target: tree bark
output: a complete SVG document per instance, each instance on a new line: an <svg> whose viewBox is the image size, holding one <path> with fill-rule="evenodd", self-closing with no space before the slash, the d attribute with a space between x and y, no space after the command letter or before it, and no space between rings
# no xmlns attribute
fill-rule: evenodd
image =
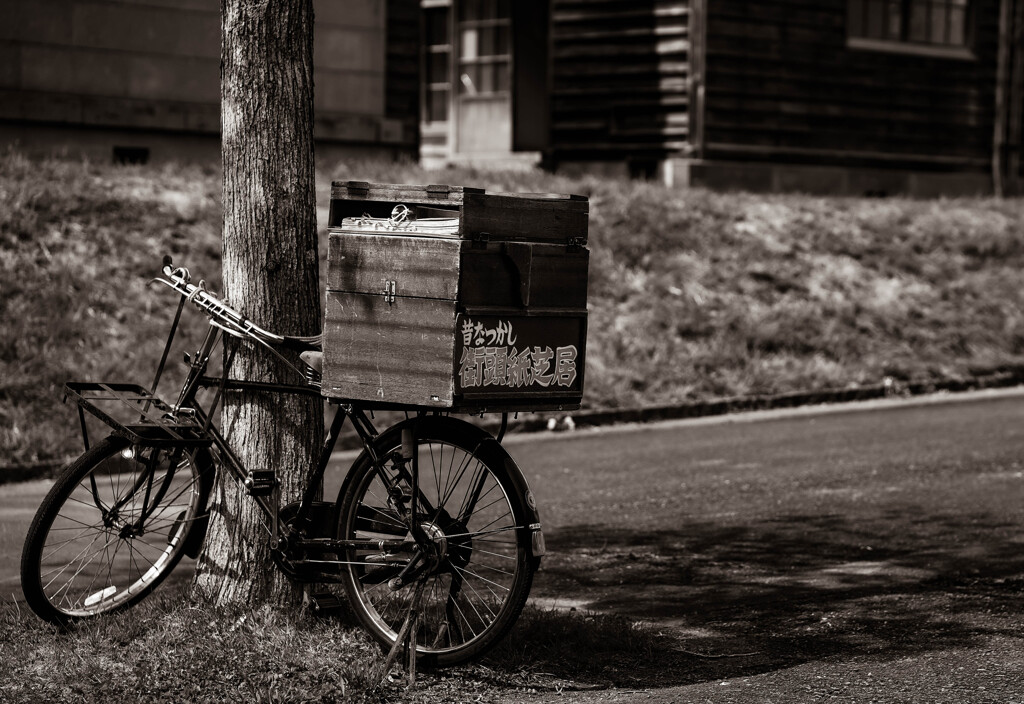
<svg viewBox="0 0 1024 704"><path fill-rule="evenodd" d="M262 327L281 334L310 335L320 332L321 318L313 159L312 0L222 0L223 281L227 302ZM211 507L212 517L195 579L196 589L219 603L295 603L302 592L274 567L270 554L267 527L253 499L222 471ZM281 483L282 505L298 498L304 479L315 464L323 432L322 402L315 397L247 392L226 393L220 427L246 469L275 469ZM233 378L298 383L297 377L266 350L228 339L239 348L229 371Z"/></svg>

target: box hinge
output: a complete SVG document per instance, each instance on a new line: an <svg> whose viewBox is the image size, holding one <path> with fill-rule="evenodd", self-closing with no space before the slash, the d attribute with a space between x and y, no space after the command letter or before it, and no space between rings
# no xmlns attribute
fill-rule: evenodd
<svg viewBox="0 0 1024 704"><path fill-rule="evenodd" d="M580 237L572 237L567 240L568 251L576 251L580 250L584 248L586 243L585 239Z"/></svg>
<svg viewBox="0 0 1024 704"><path fill-rule="evenodd" d="M528 308L530 304L530 297L533 259L533 243L507 242L503 248L505 253L511 262L518 275L520 300L523 307Z"/></svg>
<svg viewBox="0 0 1024 704"><path fill-rule="evenodd" d="M397 282L392 280L385 280L384 300L390 305L394 304L396 300Z"/></svg>
<svg viewBox="0 0 1024 704"><path fill-rule="evenodd" d="M425 186L428 198L435 199L447 199L452 188L449 185L439 184Z"/></svg>
<svg viewBox="0 0 1024 704"><path fill-rule="evenodd" d="M360 181L348 181L345 185L348 190L350 195L365 195L369 192L370 185L368 182Z"/></svg>

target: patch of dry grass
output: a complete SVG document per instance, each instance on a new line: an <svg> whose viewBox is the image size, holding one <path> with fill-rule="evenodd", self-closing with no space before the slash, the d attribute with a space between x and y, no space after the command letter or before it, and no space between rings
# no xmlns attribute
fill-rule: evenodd
<svg viewBox="0 0 1024 704"><path fill-rule="evenodd" d="M220 609L182 599L179 590L162 591L128 612L85 622L66 632L58 632L8 603L0 607L0 699L6 702L60 701L65 702L125 701L176 702L250 701L255 702L298 701L318 702L367 701L377 683L371 679L381 653L362 632L351 626L298 613L268 609Z"/></svg>
<svg viewBox="0 0 1024 704"><path fill-rule="evenodd" d="M162 349L164 333L176 303L171 297L145 285L157 273L163 252L198 265L209 279L219 280L219 181L213 173L190 167L158 170L106 167L67 161L32 162L13 152L0 157L0 464L43 460L75 453L82 446L73 409L60 404L60 390L66 380L123 380L149 385Z"/></svg>
<svg viewBox="0 0 1024 704"><path fill-rule="evenodd" d="M422 702L517 701L524 693L599 688L633 683L641 666L649 685L652 669L676 670L684 660L668 638L649 626L620 617L527 608L514 630L481 663L438 671L419 671L416 685L410 689L398 665L383 682L380 678L384 654L361 629L343 620L313 616L306 611L259 608L216 608L187 596L178 589L163 589L127 612L82 622L67 632L58 632L11 602L0 604L0 700L9 703L127 701L166 702Z"/></svg>
<svg viewBox="0 0 1024 704"><path fill-rule="evenodd" d="M592 245L598 265L593 268L590 371L610 369L614 394L598 388L596 403L631 405L876 384L886 377L921 380L958 377L1021 363L1024 301L1021 247L1022 202L979 199L949 201L879 200L691 192L671 195L653 185L635 184L626 196L604 194L592 199Z"/></svg>

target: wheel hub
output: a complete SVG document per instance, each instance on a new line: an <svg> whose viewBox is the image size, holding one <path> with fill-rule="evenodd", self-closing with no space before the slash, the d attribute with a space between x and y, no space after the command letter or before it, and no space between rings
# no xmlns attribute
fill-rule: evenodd
<svg viewBox="0 0 1024 704"><path fill-rule="evenodd" d="M134 526L129 524L125 524L121 526L118 534L121 539L130 539L136 537L137 533Z"/></svg>
<svg viewBox="0 0 1024 704"><path fill-rule="evenodd" d="M142 526L134 523L130 523L123 519L115 509L104 513L103 518L104 527L112 534L116 533L120 539L130 539L144 535L145 531Z"/></svg>
<svg viewBox="0 0 1024 704"><path fill-rule="evenodd" d="M465 534L468 533L468 528L463 522L452 522L448 527L446 532L448 543L448 558L449 562L453 567L460 568L464 567L469 564L472 553L472 539Z"/></svg>
<svg viewBox="0 0 1024 704"><path fill-rule="evenodd" d="M433 523L423 523L420 527L432 542L434 553L432 557L437 561L441 561L447 556L448 548L448 541L446 533L437 525Z"/></svg>

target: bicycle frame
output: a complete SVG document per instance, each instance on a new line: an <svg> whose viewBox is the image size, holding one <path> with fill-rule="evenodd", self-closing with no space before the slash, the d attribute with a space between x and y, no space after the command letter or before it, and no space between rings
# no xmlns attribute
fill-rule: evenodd
<svg viewBox="0 0 1024 704"><path fill-rule="evenodd" d="M341 541L317 536L311 537L304 535L312 525L311 515L317 493L346 419L350 418L363 447L377 467L380 461L373 444L378 433L362 409L348 404L339 404L325 438L316 466L306 479L302 495L287 526L279 520L284 507L280 506L279 492L275 490L269 496L258 493L251 493L271 527L270 544L280 562L301 553L329 553L344 549L406 549L415 544L403 539L358 541L354 540ZM224 391L251 391L298 395L312 395L320 398L320 389L312 384L303 386L271 382L258 382L205 375L210 358L223 334L222 328L211 323L211 328L191 364L191 368L175 406L176 412L192 414L210 438L222 465L228 469L236 481L244 484L249 473L220 431L211 421ZM218 388L218 394L209 409L203 409L196 399L196 393L203 388ZM329 581L334 575L323 571L305 576L310 580ZM346 564L339 560L329 560L332 565ZM287 569L296 576L295 569Z"/></svg>
<svg viewBox="0 0 1024 704"><path fill-rule="evenodd" d="M187 269L171 269L167 259L162 270L167 279L154 279L178 292L181 297L151 389L148 393L136 386L126 390L114 384L98 385L112 394L104 399L141 404L142 415L174 437L161 442L180 456L184 441L210 449L215 462L226 468L236 481L250 488L249 492L267 521L271 548L278 565L293 577L314 581L334 581L338 575L327 567L340 567L348 562L336 558L317 559L351 550L400 551L413 554L398 578L403 579L428 553L432 544L417 518L434 510L420 489L412 493L408 515L408 537L365 540L342 540L311 533L318 508L317 494L346 418L350 418L361 445L384 485L391 491L401 479L419 487L419 455L414 451L393 459L400 480L395 480L385 472L374 442L379 435L365 411L378 408L414 413L418 419L426 412L420 408L386 404L339 402L316 463L306 480L299 500L282 508L276 477L256 481L212 421L226 391L265 392L279 394L321 396L318 374L310 367L304 374L277 349L293 341L310 344L311 338L289 338L261 329L207 291L203 285L190 285ZM224 373L217 377L207 375L210 359L226 335L264 347L303 378L304 384L250 381L226 377L236 350L225 351ZM198 350L188 359L189 370L172 407L155 396L176 333L184 303L191 301L210 318L210 326ZM83 435L88 447L83 406L141 446L157 446L162 443L141 437L91 405L83 393L78 393ZM156 461L151 461L137 488L146 482L146 502L149 498ZM209 408L202 407L196 396L201 389L217 389ZM173 478L175 462L154 495L157 502ZM500 430L496 439L499 443L507 426L507 414L502 414ZM413 422L409 445L414 448L417 422ZM67 385L68 392L75 393L89 385ZM150 412L152 405L164 414L155 419ZM479 497L479 488L472 495L470 509ZM162 423L170 417L175 423ZM140 528L147 516L139 519Z"/></svg>
<svg viewBox="0 0 1024 704"><path fill-rule="evenodd" d="M38 511L27 535L22 560L22 586L28 603L42 619L59 624L132 606L156 588L185 555L199 556L211 517L208 507L216 479L239 482L258 507L253 529L283 573L296 582L340 582L361 625L386 649L408 648L412 660L418 651L433 665L453 665L480 656L508 631L522 609L545 547L537 505L520 468L500 443L508 418L503 413L499 437L442 409L331 397L335 409L317 457L288 480L289 504L282 502L283 485L273 467L249 468L214 420L227 404L227 418L248 399L282 395L306 396L309 403L323 403L320 375L321 337L279 336L254 325L166 261L161 282L181 295L151 388L120 382L67 382L65 392L76 401L87 451L61 474ZM156 395L186 301L196 304L210 319L197 351L185 356L186 368L169 404ZM347 418L363 449L349 469L335 502L320 499L324 477ZM263 348L281 360L258 381L230 378L239 347L229 337ZM111 435L90 449L86 411L112 428ZM376 410L405 411L406 419L377 430L369 416ZM289 384L288 368L302 379Z"/></svg>

